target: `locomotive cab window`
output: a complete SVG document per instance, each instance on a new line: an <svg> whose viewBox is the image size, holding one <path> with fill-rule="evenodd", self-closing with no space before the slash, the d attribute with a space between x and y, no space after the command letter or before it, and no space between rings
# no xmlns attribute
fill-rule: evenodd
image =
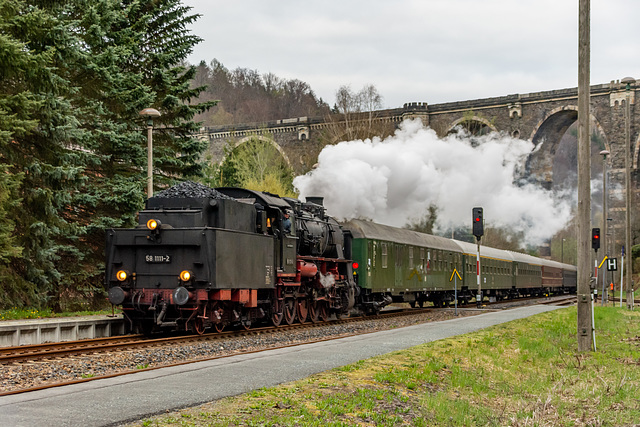
<svg viewBox="0 0 640 427"><path fill-rule="evenodd" d="M282 214L282 218L280 223L283 235L295 236L295 222L293 219L293 215L289 212L287 211Z"/></svg>

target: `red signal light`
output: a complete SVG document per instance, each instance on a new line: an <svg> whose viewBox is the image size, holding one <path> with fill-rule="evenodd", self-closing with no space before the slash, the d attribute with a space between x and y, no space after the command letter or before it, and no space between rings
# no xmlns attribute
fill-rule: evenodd
<svg viewBox="0 0 640 427"><path fill-rule="evenodd" d="M600 229L598 228L593 228L592 231L592 249L594 249L597 253L597 251L600 247L600 240L599 242L600 234Z"/></svg>
<svg viewBox="0 0 640 427"><path fill-rule="evenodd" d="M353 268L353 269L357 269L359 268L359 264L356 262L355 262L352 264Z"/></svg>
<svg viewBox="0 0 640 427"><path fill-rule="evenodd" d="M473 220L472 229L473 235L479 240L483 236L484 232L483 215L483 208L479 207L472 208L472 222Z"/></svg>

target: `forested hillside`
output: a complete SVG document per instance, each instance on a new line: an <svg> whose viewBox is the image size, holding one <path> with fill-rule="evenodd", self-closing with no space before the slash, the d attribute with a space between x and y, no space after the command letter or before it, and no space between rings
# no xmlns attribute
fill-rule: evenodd
<svg viewBox="0 0 640 427"><path fill-rule="evenodd" d="M215 107L196 116L196 120L201 121L206 126L261 122L293 117L312 116L323 116L329 113L329 106L320 98L318 99L308 84L296 79L287 80L279 77L272 73L261 74L256 70L244 68L228 69L221 63L215 59L208 65L204 60L198 65L193 83L194 87L207 86L198 99L200 103L213 100L219 101Z"/></svg>

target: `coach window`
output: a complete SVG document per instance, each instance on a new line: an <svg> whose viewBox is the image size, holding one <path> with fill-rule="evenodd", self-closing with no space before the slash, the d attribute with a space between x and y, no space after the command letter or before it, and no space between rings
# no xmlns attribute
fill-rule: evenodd
<svg viewBox="0 0 640 427"><path fill-rule="evenodd" d="M412 269L414 264L413 262L414 254L414 249L411 245L409 248L409 268Z"/></svg>
<svg viewBox="0 0 640 427"><path fill-rule="evenodd" d="M387 249L387 245L386 243L382 243L381 253L382 259L382 268L387 268L387 256L388 258Z"/></svg>

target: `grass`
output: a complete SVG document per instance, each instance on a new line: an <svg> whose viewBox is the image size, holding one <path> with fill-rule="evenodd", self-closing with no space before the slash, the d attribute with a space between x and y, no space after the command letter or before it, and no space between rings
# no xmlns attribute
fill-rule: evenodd
<svg viewBox="0 0 640 427"><path fill-rule="evenodd" d="M595 307L598 352L577 353L576 310L574 306L497 326L475 333L434 342L360 362L277 387L260 389L247 394L144 420L137 425L152 426L353 426L392 426L401 425L424 426L504 426L607 426L632 425L640 421L640 313L609 307Z"/></svg>
<svg viewBox="0 0 640 427"><path fill-rule="evenodd" d="M41 310L33 308L12 308L10 309L0 310L0 320L10 320L35 319L57 317L73 317L93 315L107 315L112 313L112 310L88 311L55 313L50 309L43 309Z"/></svg>

